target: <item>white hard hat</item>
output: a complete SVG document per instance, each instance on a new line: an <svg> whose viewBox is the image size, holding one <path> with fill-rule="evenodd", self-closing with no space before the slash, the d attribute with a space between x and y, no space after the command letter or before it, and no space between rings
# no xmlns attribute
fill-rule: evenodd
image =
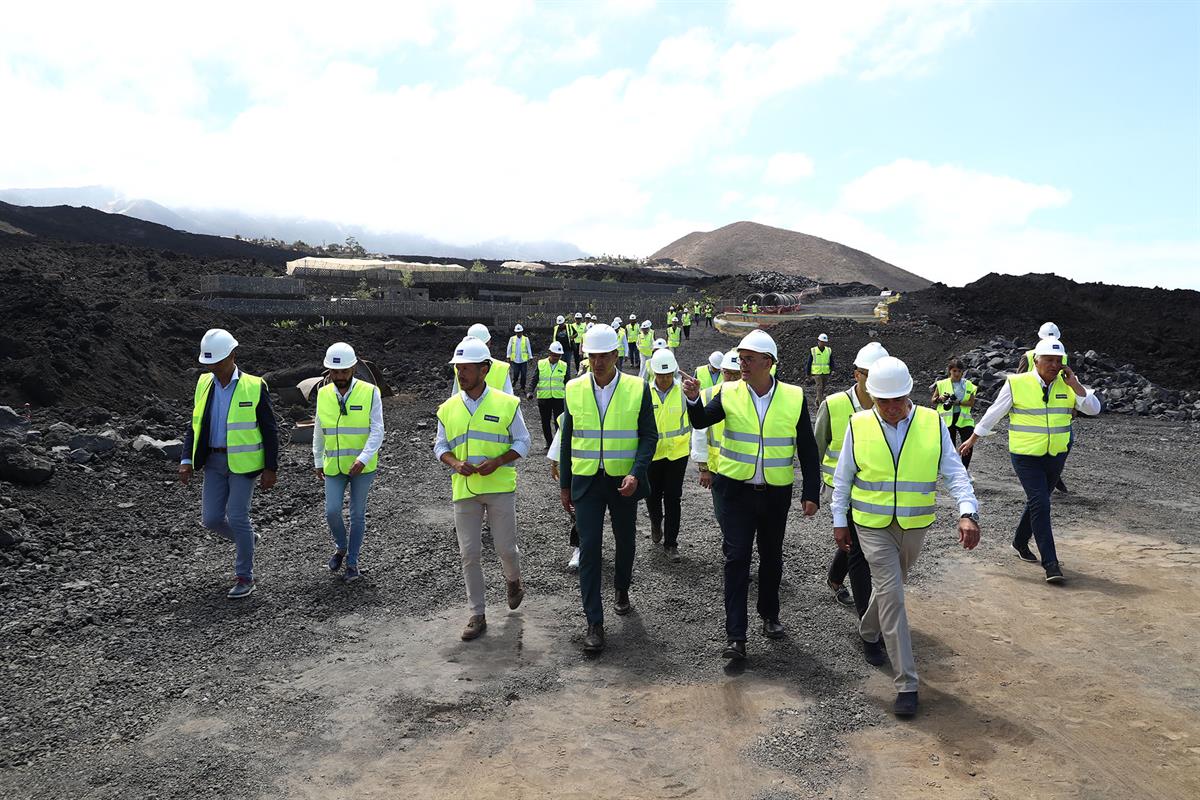
<svg viewBox="0 0 1200 800"><path fill-rule="evenodd" d="M601 324L591 326L585 334L582 349L585 354L614 352L618 346L617 334L611 326Z"/></svg>
<svg viewBox="0 0 1200 800"><path fill-rule="evenodd" d="M1066 356L1067 354L1064 346L1058 338L1047 337L1040 340L1034 350L1035 357L1044 355L1057 356Z"/></svg>
<svg viewBox="0 0 1200 800"><path fill-rule="evenodd" d="M630 321L636 321L637 319L637 315L633 313L632 312L629 316Z"/></svg>
<svg viewBox="0 0 1200 800"><path fill-rule="evenodd" d="M214 364L226 359L238 345L237 340L227 331L223 329L209 329L202 338L199 357L199 364Z"/></svg>
<svg viewBox="0 0 1200 800"><path fill-rule="evenodd" d="M556 319L556 324L561 324L565 323L565 319L563 315L558 315Z"/></svg>
<svg viewBox="0 0 1200 800"><path fill-rule="evenodd" d="M854 360L854 366L864 370L869 370L878 359L889 355L887 351L880 342L869 342L860 349Z"/></svg>
<svg viewBox="0 0 1200 800"><path fill-rule="evenodd" d="M906 364L899 359L891 356L884 356L875 361L870 370L867 380L867 391L872 397L884 399L903 397L911 393L913 381Z"/></svg>
<svg viewBox="0 0 1200 800"><path fill-rule="evenodd" d="M615 318L614 316L614 327L620 324L624 321L623 320L620 316L616 316Z"/></svg>
<svg viewBox="0 0 1200 800"><path fill-rule="evenodd" d="M828 342L829 338L826 333L822 333L818 335L817 340L821 342Z"/></svg>
<svg viewBox="0 0 1200 800"><path fill-rule="evenodd" d="M1045 322L1039 329L1038 335L1039 340L1048 338L1061 339L1061 333L1057 325L1052 322Z"/></svg>
<svg viewBox="0 0 1200 800"><path fill-rule="evenodd" d="M467 337L472 337L486 344L490 342L491 336L487 327L480 323L475 323L469 327Z"/></svg>
<svg viewBox="0 0 1200 800"><path fill-rule="evenodd" d="M516 324L514 327L514 333L520 333L524 332L524 327L520 324Z"/></svg>
<svg viewBox="0 0 1200 800"><path fill-rule="evenodd" d="M357 363L357 358L354 350L351 345L343 342L336 342L327 349L324 360L324 367L328 369L345 369L351 367Z"/></svg>
<svg viewBox="0 0 1200 800"><path fill-rule="evenodd" d="M549 346L549 352L561 355L564 354L564 350L560 342L554 340Z"/></svg>
<svg viewBox="0 0 1200 800"><path fill-rule="evenodd" d="M652 347L655 349L666 348L667 344L666 340L662 338L658 338L654 340Z"/></svg>
<svg viewBox="0 0 1200 800"><path fill-rule="evenodd" d="M736 348L725 353L721 365L722 370L740 371L740 359Z"/></svg>
<svg viewBox="0 0 1200 800"><path fill-rule="evenodd" d="M747 334L739 343L737 347L739 351L743 349L771 355L773 359L778 360L777 349L776 343L771 336L761 329L755 329Z"/></svg>
<svg viewBox="0 0 1200 800"><path fill-rule="evenodd" d="M678 365L674 355L670 350L664 349L660 349L653 353L651 361L651 369L656 374L662 374L673 373L678 370Z"/></svg>
<svg viewBox="0 0 1200 800"><path fill-rule="evenodd" d="M574 317L576 319L582 319L584 315L580 312L575 312Z"/></svg>
<svg viewBox="0 0 1200 800"><path fill-rule="evenodd" d="M724 354L720 351L713 351L709 357L708 362L711 367L715 369L721 369L721 364L724 358Z"/></svg>
<svg viewBox="0 0 1200 800"><path fill-rule="evenodd" d="M473 363L480 363L490 360L490 353L486 344L477 338L468 336L457 345L453 358L448 363L452 364Z"/></svg>
<svg viewBox="0 0 1200 800"><path fill-rule="evenodd" d="M651 321L649 319L642 321L640 328L647 329L651 328Z"/></svg>

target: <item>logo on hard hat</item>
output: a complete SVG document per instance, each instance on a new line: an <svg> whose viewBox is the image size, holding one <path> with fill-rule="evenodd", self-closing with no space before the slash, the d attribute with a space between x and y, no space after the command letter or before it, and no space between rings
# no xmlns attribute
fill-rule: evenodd
<svg viewBox="0 0 1200 800"><path fill-rule="evenodd" d="M211 352L206 352L203 354L205 358L212 358L212 356Z"/></svg>
<svg viewBox="0 0 1200 800"><path fill-rule="evenodd" d="M463 355L464 353L464 349L460 348L456 350L456 355Z"/></svg>
<svg viewBox="0 0 1200 800"><path fill-rule="evenodd" d="M333 363L341 363L341 358L336 356L332 358Z"/></svg>

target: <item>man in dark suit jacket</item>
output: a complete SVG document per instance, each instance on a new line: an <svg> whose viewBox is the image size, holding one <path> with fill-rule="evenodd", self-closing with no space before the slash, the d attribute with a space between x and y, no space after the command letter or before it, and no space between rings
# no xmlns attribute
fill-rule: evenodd
<svg viewBox="0 0 1200 800"><path fill-rule="evenodd" d="M596 653L604 649L603 608L601 597L601 546L605 508L610 514L615 543L614 583L616 591L615 611L622 616L630 611L629 590L635 551L638 500L649 496L647 473L659 437L648 387L643 380L617 371L617 335L609 325L596 325L584 336L583 351L590 360L591 372L569 382L561 432L560 485L563 508L574 512L580 540L580 583L582 600L588 623L584 651ZM604 444L600 445L599 460L603 465L589 475L575 474L576 462L594 464L596 459L581 455L591 448L581 440L600 441L599 431L589 430L589 435L575 438L575 416L582 412L577 403L594 404L609 436L629 423L617 418L623 405L634 391L641 396L636 418L636 448L628 471L612 456L604 463Z"/></svg>

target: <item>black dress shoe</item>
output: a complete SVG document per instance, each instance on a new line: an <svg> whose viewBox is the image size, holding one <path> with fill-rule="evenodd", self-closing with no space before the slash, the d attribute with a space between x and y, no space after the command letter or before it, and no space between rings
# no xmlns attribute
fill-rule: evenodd
<svg viewBox="0 0 1200 800"><path fill-rule="evenodd" d="M884 665L887 661L887 657L882 637L879 641L873 642L863 641L863 647L865 658L868 664L878 667Z"/></svg>
<svg viewBox="0 0 1200 800"><path fill-rule="evenodd" d="M918 703L918 694L915 690L911 692L901 692L897 694L894 706L894 712L897 717L910 717L916 714Z"/></svg>
<svg viewBox="0 0 1200 800"><path fill-rule="evenodd" d="M605 637L602 623L588 626L583 648L585 652L597 653L602 651L605 646Z"/></svg>
<svg viewBox="0 0 1200 800"><path fill-rule="evenodd" d="M1063 494L1068 494L1069 491L1065 483L1061 477L1056 481L1055 490Z"/></svg>
<svg viewBox="0 0 1200 800"><path fill-rule="evenodd" d="M776 620L769 620L763 619L762 630L764 636L771 639L783 639L786 635L786 630L784 626Z"/></svg>
<svg viewBox="0 0 1200 800"><path fill-rule="evenodd" d="M665 546L665 553L672 563L677 563L681 562L682 558L678 550L678 546Z"/></svg>
<svg viewBox="0 0 1200 800"><path fill-rule="evenodd" d="M1044 565L1046 575L1045 579L1047 583L1063 583L1065 579L1059 562L1055 561Z"/></svg>
<svg viewBox="0 0 1200 800"><path fill-rule="evenodd" d="M629 613L631 609L628 590L616 590L615 612L619 615L625 615Z"/></svg>
<svg viewBox="0 0 1200 800"><path fill-rule="evenodd" d="M661 542L663 538L663 531L660 523L651 521L651 536L653 543L657 544Z"/></svg>
<svg viewBox="0 0 1200 800"><path fill-rule="evenodd" d="M1027 543L1019 543L1015 541L1011 545L1021 560L1031 563L1038 563L1039 559L1030 549Z"/></svg>
<svg viewBox="0 0 1200 800"><path fill-rule="evenodd" d="M746 647L744 641L734 641L730 640L727 644L722 653L722 657L735 660L744 660L746 657Z"/></svg>

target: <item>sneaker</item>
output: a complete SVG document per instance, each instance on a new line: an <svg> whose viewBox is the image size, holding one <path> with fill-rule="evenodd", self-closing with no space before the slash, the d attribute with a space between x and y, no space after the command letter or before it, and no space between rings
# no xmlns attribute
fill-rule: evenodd
<svg viewBox="0 0 1200 800"><path fill-rule="evenodd" d="M336 572L341 569L346 555L346 551L336 551L327 563L328 570L332 572Z"/></svg>
<svg viewBox="0 0 1200 800"><path fill-rule="evenodd" d="M1065 580L1060 563L1056 561L1044 565L1046 575L1045 579L1047 583L1063 583Z"/></svg>
<svg viewBox="0 0 1200 800"><path fill-rule="evenodd" d="M1038 563L1039 559L1030 549L1027 543L1018 543L1014 541L1011 546L1023 562Z"/></svg>
<svg viewBox="0 0 1200 800"><path fill-rule="evenodd" d="M250 595L255 589L253 580L249 579L238 578L234 586L229 589L227 593L227 598L234 599L239 599Z"/></svg>
<svg viewBox="0 0 1200 800"><path fill-rule="evenodd" d="M832 581L827 581L829 588L833 591L835 600L841 605L846 606L854 606L852 597L848 589L843 585L837 584Z"/></svg>
<svg viewBox="0 0 1200 800"><path fill-rule="evenodd" d="M575 547L567 565L568 570L572 572L577 572L579 568L580 556L580 548Z"/></svg>
<svg viewBox="0 0 1200 800"><path fill-rule="evenodd" d="M356 581L360 579L361 575L360 571L357 565L347 565L346 567L343 580L348 583Z"/></svg>

